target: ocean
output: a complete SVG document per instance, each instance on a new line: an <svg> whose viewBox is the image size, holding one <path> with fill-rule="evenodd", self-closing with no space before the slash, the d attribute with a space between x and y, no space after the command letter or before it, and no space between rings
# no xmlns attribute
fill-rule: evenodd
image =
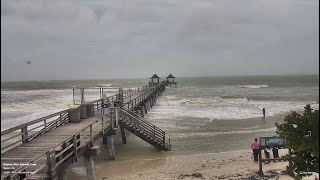
<svg viewBox="0 0 320 180"><path fill-rule="evenodd" d="M157 104L146 114L145 119L162 128L171 137L172 151L159 153L156 149L138 138L128 133L128 144L123 145L119 137L115 138L118 160L126 160L134 158L150 158L166 156L197 154L228 151L243 149L250 149L250 143L255 137L270 136L275 135L275 122L281 122L286 114L292 111L303 111L305 104L311 104L312 109L319 109L319 75L298 75L296 76L245 76L223 77L212 77L176 78L178 88L168 87L157 100ZM9 128L73 106L73 88L92 88L85 91L85 100L88 101L100 98L99 89L93 89L102 87L107 88L104 92L109 96L117 93L120 86L126 89L139 87L147 84L149 79L115 79L111 80L75 80L12 82L1 82L1 131ZM75 101L79 103L80 97L79 90L75 90ZM266 117L262 119L262 108L266 108Z"/></svg>

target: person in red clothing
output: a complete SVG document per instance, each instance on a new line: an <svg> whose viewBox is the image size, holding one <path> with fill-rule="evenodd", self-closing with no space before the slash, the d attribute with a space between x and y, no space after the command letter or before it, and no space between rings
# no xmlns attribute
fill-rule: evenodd
<svg viewBox="0 0 320 180"><path fill-rule="evenodd" d="M258 162L259 151L260 147L260 141L259 143L257 138L255 138L255 140L251 145L251 149L253 150L254 158L254 162Z"/></svg>

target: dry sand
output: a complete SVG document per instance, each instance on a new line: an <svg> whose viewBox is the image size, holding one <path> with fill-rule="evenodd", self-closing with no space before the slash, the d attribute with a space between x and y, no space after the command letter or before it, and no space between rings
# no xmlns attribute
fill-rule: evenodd
<svg viewBox="0 0 320 180"><path fill-rule="evenodd" d="M97 179L118 180L140 180L144 179L148 180L155 179L167 179L165 180L182 179L184 180L193 179L268 179L291 180L292 178L284 173L288 162L278 162L266 164L263 164L263 170L266 177L262 178L257 175L258 167L258 163L253 162L252 151L234 151L232 152L216 153L171 157L155 159L147 159L124 161L95 161L95 167ZM85 176L86 175L84 166L82 166L82 170L77 167L72 165L67 172L67 179L86 179ZM75 171L82 172L82 175L73 176Z"/></svg>

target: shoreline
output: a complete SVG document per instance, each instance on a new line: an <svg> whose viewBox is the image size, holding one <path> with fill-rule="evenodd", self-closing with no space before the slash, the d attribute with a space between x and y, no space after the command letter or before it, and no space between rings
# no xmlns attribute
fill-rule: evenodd
<svg viewBox="0 0 320 180"><path fill-rule="evenodd" d="M95 170L97 179L119 180L128 179L138 180L143 179L165 179L169 180L178 179L185 179L183 180L192 179L264 179L257 175L258 167L258 163L253 162L252 152L248 150L241 150L237 151L232 151L216 153L198 154L183 156L175 156L162 158L133 160L125 161L109 160L95 161ZM291 180L295 179L285 174L285 169L289 162L277 162L275 163L263 164L263 169L265 176L269 179L285 179ZM65 176L65 180L78 179L86 179L86 173L74 173L77 172L86 172L83 160L79 158L79 164L72 164L68 169ZM283 153L287 150L283 150L278 153Z"/></svg>

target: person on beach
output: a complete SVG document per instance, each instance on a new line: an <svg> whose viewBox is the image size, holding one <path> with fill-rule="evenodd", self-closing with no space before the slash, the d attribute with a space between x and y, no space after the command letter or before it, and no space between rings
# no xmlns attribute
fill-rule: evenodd
<svg viewBox="0 0 320 180"><path fill-rule="evenodd" d="M258 162L259 151L260 149L260 141L259 143L257 138L255 138L255 140L251 145L251 149L253 150L254 158L254 162Z"/></svg>
<svg viewBox="0 0 320 180"><path fill-rule="evenodd" d="M262 109L263 115L264 118L265 116L265 108Z"/></svg>

